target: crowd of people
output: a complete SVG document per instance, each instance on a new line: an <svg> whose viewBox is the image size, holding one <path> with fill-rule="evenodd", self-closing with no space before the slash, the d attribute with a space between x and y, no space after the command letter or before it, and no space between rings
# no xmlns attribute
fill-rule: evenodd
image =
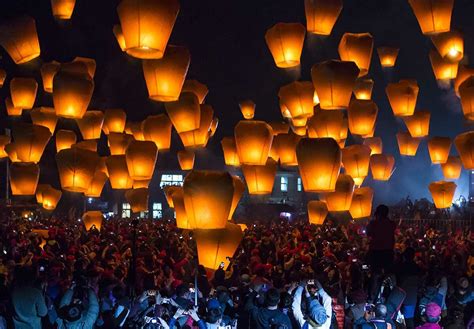
<svg viewBox="0 0 474 329"><path fill-rule="evenodd" d="M142 220L134 228L127 219L112 218L103 222L101 230L86 231L79 220L55 217L44 220L18 219L5 215L0 224L0 328L200 328L282 328L474 328L474 237L469 227L462 230L441 232L430 227L389 220L388 207L378 206L372 221L337 224L328 219L323 226L310 225L305 221L276 220L267 224L249 223L242 242L230 261L230 266L212 271L196 264L196 245L191 231L183 231L167 220ZM47 236L35 233L35 229L48 229Z"/></svg>

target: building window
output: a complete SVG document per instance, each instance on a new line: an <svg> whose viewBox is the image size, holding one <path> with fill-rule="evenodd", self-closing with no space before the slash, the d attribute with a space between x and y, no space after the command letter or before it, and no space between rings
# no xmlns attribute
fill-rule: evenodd
<svg viewBox="0 0 474 329"><path fill-rule="evenodd" d="M302 191L302 181L300 177L298 177L297 180L297 191L300 192Z"/></svg>
<svg viewBox="0 0 474 329"><path fill-rule="evenodd" d="M145 219L148 218L148 211L141 211L139 216L141 219Z"/></svg>
<svg viewBox="0 0 474 329"><path fill-rule="evenodd" d="M130 218L131 216L131 207L129 203L123 203L122 206L122 218Z"/></svg>
<svg viewBox="0 0 474 329"><path fill-rule="evenodd" d="M160 203L153 203L152 210L153 210L152 214L152 218L155 219L161 219L162 217L162 204Z"/></svg>
<svg viewBox="0 0 474 329"><path fill-rule="evenodd" d="M165 186L175 185L182 186L183 184L183 175L167 174L163 174L161 177L160 187L162 188Z"/></svg>
<svg viewBox="0 0 474 329"><path fill-rule="evenodd" d="M280 180L280 185L282 193L283 192L287 192L288 190L288 177L282 176Z"/></svg>

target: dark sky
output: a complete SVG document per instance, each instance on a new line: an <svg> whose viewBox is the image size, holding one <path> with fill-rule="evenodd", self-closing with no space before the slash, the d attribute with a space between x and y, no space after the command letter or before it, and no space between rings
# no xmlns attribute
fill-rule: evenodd
<svg viewBox="0 0 474 329"><path fill-rule="evenodd" d="M191 65L187 77L206 83L210 91L206 101L213 107L220 120L219 129L207 149L198 157L198 167L205 168L211 166L217 156L221 156L220 143L221 137L233 134L233 127L241 118L238 101L249 98L256 103L256 119L269 121L281 119L277 94L281 86L297 79L310 80L310 69L313 64L332 58L338 58L337 47L343 32L371 32L376 46L393 46L401 48L395 69L382 71L375 48L368 77L375 80L373 99L380 109L375 135L383 138L385 152L395 154L397 168L389 183L366 181L376 189L375 201L393 203L408 195L417 198L430 196L427 187L430 181L442 179L441 168L430 163L425 139L421 142L416 158L403 158L399 156L395 133L406 128L402 121L394 118L384 91L387 82L408 78L417 78L420 90L416 109L432 111L430 136L454 136L460 132L472 129L463 119L459 101L451 89L437 87L427 54L433 47L430 40L422 34L407 0L344 0L344 8L330 37L322 38L307 34L300 69L284 70L276 68L264 40L265 31L277 22L305 22L303 0L270 0L210 1L182 0L180 12L169 43L188 47L191 53ZM93 57L97 63L94 94L90 109L123 108L131 121L139 121L151 114L161 113L165 110L162 104L149 100L140 61L121 52L112 32L113 25L117 23L116 0L78 0L71 21L56 22L51 15L50 0L1 0L0 5L0 19L27 13L36 19L41 48L41 59L16 67L2 48L0 65L8 71L8 80L15 76L34 76L41 82L39 70L41 63L53 60L61 62L69 61L78 56ZM451 27L463 31L465 40L465 63L473 51L474 2L470 0L455 0ZM41 83L35 106L52 106L52 97L43 92ZM467 172L462 173L457 192L467 196L468 180ZM8 125L3 100L9 92L5 86L1 91L1 114L2 126ZM167 165L172 157L159 155L159 166ZM74 123L61 119L59 128L74 128ZM51 156L41 162L43 167L55 166ZM173 142L179 146L179 139L174 136ZM348 144L355 142L351 138ZM453 145L452 154L456 152Z"/></svg>

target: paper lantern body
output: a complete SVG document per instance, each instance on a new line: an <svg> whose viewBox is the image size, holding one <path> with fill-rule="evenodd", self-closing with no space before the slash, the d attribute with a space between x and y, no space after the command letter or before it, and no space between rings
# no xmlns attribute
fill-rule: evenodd
<svg viewBox="0 0 474 329"><path fill-rule="evenodd" d="M10 86L11 100L14 107L20 108L26 110L31 109L34 105L37 93L38 85L34 78L13 78L10 82Z"/></svg>
<svg viewBox="0 0 474 329"><path fill-rule="evenodd" d="M298 164L296 156L296 146L301 138L301 137L292 133L286 134L280 134L274 137L274 141L273 142L275 146L276 152L278 154L278 158L282 166L297 166Z"/></svg>
<svg viewBox="0 0 474 329"><path fill-rule="evenodd" d="M121 109L107 109L104 115L104 119L102 128L105 134L107 135L111 133L123 133L125 128L126 120L126 113Z"/></svg>
<svg viewBox="0 0 474 329"><path fill-rule="evenodd" d="M379 47L378 46L377 51L381 65L383 68L387 68L394 67L398 56L399 50L399 48L385 47Z"/></svg>
<svg viewBox="0 0 474 329"><path fill-rule="evenodd" d="M142 124L143 133L145 140L152 141L157 145L159 151L164 151L169 150L171 143L171 136L172 124L168 117L164 114L160 114L147 117Z"/></svg>
<svg viewBox="0 0 474 329"><path fill-rule="evenodd" d="M308 210L308 216L310 224L318 225L322 225L327 216L328 212L327 204L325 203L326 202L313 200L308 202L307 206Z"/></svg>
<svg viewBox="0 0 474 329"><path fill-rule="evenodd" d="M387 181L389 180L394 170L395 160L393 156L388 154L372 154L370 160L370 165L372 176L374 180Z"/></svg>
<svg viewBox="0 0 474 329"><path fill-rule="evenodd" d="M183 85L182 90L182 92L190 92L195 94L198 98L200 104L203 104L206 97L209 91L206 85L196 80L186 80Z"/></svg>
<svg viewBox="0 0 474 329"><path fill-rule="evenodd" d="M21 116L22 114L23 109L18 107L14 107L10 97L6 97L8 98L5 98L5 104L8 116Z"/></svg>
<svg viewBox="0 0 474 329"><path fill-rule="evenodd" d="M369 138L365 138L363 144L363 145L367 145L371 150L371 155L376 154L382 154L383 150L383 143L381 138L379 137L371 137Z"/></svg>
<svg viewBox="0 0 474 329"><path fill-rule="evenodd" d="M50 131L51 134L54 134L55 129L58 119L55 112L54 108L44 107L39 107L41 108L36 108L31 111L30 114L33 124L35 125L47 127Z"/></svg>
<svg viewBox="0 0 474 329"><path fill-rule="evenodd" d="M126 44L122 29L120 25L119 24L115 24L113 28L113 32L116 38L120 48L122 51L126 51Z"/></svg>
<svg viewBox="0 0 474 329"><path fill-rule="evenodd" d="M451 17L454 0L408 0L409 3L417 19L423 34L430 35L450 31Z"/></svg>
<svg viewBox="0 0 474 329"><path fill-rule="evenodd" d="M248 120L244 121L241 121L235 126L234 130L235 142L238 155L241 164L254 165L265 165L273 140L273 133L271 127L266 123L262 121Z"/></svg>
<svg viewBox="0 0 474 329"><path fill-rule="evenodd" d="M210 137L213 137L215 133L217 130L219 123L219 119L216 117L214 117L211 123L210 132Z"/></svg>
<svg viewBox="0 0 474 329"><path fill-rule="evenodd" d="M163 187L163 191L165 195L168 205L170 208L174 208L174 204L173 201L172 196L175 191L180 190L181 194L181 198L185 197L184 196L181 186L169 185L167 185ZM183 205L184 208L184 199L182 199Z"/></svg>
<svg viewBox="0 0 474 329"><path fill-rule="evenodd" d="M361 100L369 100L371 99L374 82L372 79L357 79L353 90L354 95L356 99Z"/></svg>
<svg viewBox="0 0 474 329"><path fill-rule="evenodd" d="M231 208L229 214L228 220L231 220L234 213L242 196L245 191L246 186L245 184L239 176L234 175L232 176L233 180L234 191Z"/></svg>
<svg viewBox="0 0 474 329"><path fill-rule="evenodd" d="M181 229L196 229L193 225L188 219L185 207L184 200L184 193L182 187L174 187L176 188L171 195L172 202L175 210L176 218L176 226Z"/></svg>
<svg viewBox="0 0 474 329"><path fill-rule="evenodd" d="M459 94L461 99L461 103L464 116L467 120L474 120L474 76L471 76L463 82L459 87Z"/></svg>
<svg viewBox="0 0 474 329"><path fill-rule="evenodd" d="M365 145L352 145L342 149L342 162L344 166L345 173L349 175L354 179L355 185L359 185L363 182L364 178L368 175L371 151L370 147Z"/></svg>
<svg viewBox="0 0 474 329"><path fill-rule="evenodd" d="M17 163L10 164L10 183L12 195L35 195L36 190L39 178L40 169L38 165L34 163Z"/></svg>
<svg viewBox="0 0 474 329"><path fill-rule="evenodd" d="M94 78L96 67L96 62L93 58L79 57L75 57L73 61L68 63L61 64L61 70L74 74L85 75L92 79Z"/></svg>
<svg viewBox="0 0 474 329"><path fill-rule="evenodd" d="M4 86L3 85L6 79L7 75L6 71L4 69L0 69L0 88Z"/></svg>
<svg viewBox="0 0 474 329"><path fill-rule="evenodd" d="M455 180L459 178L461 174L462 167L462 163L460 157L454 156L449 156L447 162L441 165L442 170L444 178L446 179L450 179Z"/></svg>
<svg viewBox="0 0 474 329"><path fill-rule="evenodd" d="M59 71L60 67L60 63L56 62L57 61L53 61L49 63L45 63L42 65L40 70L42 78L43 86L44 91L48 93L52 93L53 89L53 81L55 74Z"/></svg>
<svg viewBox="0 0 474 329"><path fill-rule="evenodd" d="M441 57L445 60L453 62L458 62L463 59L464 49L464 42L461 33L454 31L450 31L448 32L442 33L434 35L431 38L433 43L437 49Z"/></svg>
<svg viewBox="0 0 474 329"><path fill-rule="evenodd" d="M366 75L369 71L373 48L373 36L369 33L346 33L342 37L338 47L339 54L342 61L355 62L360 71L358 77Z"/></svg>
<svg viewBox="0 0 474 329"><path fill-rule="evenodd" d="M127 134L123 133L111 133L107 136L109 149L111 155L125 155L127 149L130 144L134 139L132 135Z"/></svg>
<svg viewBox="0 0 474 329"><path fill-rule="evenodd" d="M8 157L8 154L7 154L5 149L6 145L10 143L11 141L11 140L10 136L4 135L0 135L0 159Z"/></svg>
<svg viewBox="0 0 474 329"><path fill-rule="evenodd" d="M313 102L314 92L314 88L311 82L307 81L296 81L291 83L280 88L278 95L280 100L280 104L286 108L289 112L290 117L294 119L300 119L307 118L312 116L314 111L313 109L314 105Z"/></svg>
<svg viewBox="0 0 474 329"><path fill-rule="evenodd" d="M314 116L308 120L308 136L311 138L332 138L338 142L341 138L341 130L346 129L347 131L347 126L345 126L344 112L337 110L339 111L320 111L316 112Z"/></svg>
<svg viewBox="0 0 474 329"><path fill-rule="evenodd" d="M59 130L56 134L56 152L58 153L62 150L71 148L72 145L76 143L77 137L74 131L70 130Z"/></svg>
<svg viewBox="0 0 474 329"><path fill-rule="evenodd" d="M349 211L353 219L366 218L371 216L373 197L374 192L372 188L368 187L360 187L362 188L355 189L352 198L352 202Z"/></svg>
<svg viewBox="0 0 474 329"><path fill-rule="evenodd" d="M348 109L348 121L349 129L352 134L364 136L370 134L374 130L378 112L378 107L373 101L369 100L352 100Z"/></svg>
<svg viewBox="0 0 474 329"><path fill-rule="evenodd" d="M200 118L201 114L199 101L196 95L187 91L186 93L182 93L177 101L169 102L165 103L165 108L170 119L177 132L180 133L189 131L197 129L200 127Z"/></svg>
<svg viewBox="0 0 474 329"><path fill-rule="evenodd" d="M430 119L431 113L427 111L416 111L413 115L409 116L403 116L403 120L409 132L412 137L426 137L429 133Z"/></svg>
<svg viewBox="0 0 474 329"><path fill-rule="evenodd" d="M455 138L454 142L459 155L461 159L463 165L466 170L474 170L474 132L470 131L465 133L460 134Z"/></svg>
<svg viewBox="0 0 474 329"><path fill-rule="evenodd" d="M125 197L130 206L133 213L137 213L143 211L147 211L148 209L148 203L149 193L148 188L139 188L137 189L132 189L125 192Z"/></svg>
<svg viewBox="0 0 474 329"><path fill-rule="evenodd" d="M446 80L455 79L457 75L458 69L458 62L452 62L443 59L437 51L431 49L429 56L432 67L436 80Z"/></svg>
<svg viewBox="0 0 474 329"><path fill-rule="evenodd" d="M154 142L148 141L132 141L127 148L125 153L126 157L126 161L130 177L134 180L148 180L152 179L158 154L158 149Z"/></svg>
<svg viewBox="0 0 474 329"><path fill-rule="evenodd" d="M194 166L195 159L195 155L194 151L190 150L179 150L177 154L181 170L192 170Z"/></svg>
<svg viewBox="0 0 474 329"><path fill-rule="evenodd" d="M26 162L31 162L38 163L51 136L49 129L45 127L26 123L18 123L13 126L12 133L17 157L19 161Z"/></svg>
<svg viewBox="0 0 474 329"><path fill-rule="evenodd" d="M451 139L448 137L437 137L439 136L431 138L428 142L428 148L432 164L439 164L446 163L450 152L451 146Z"/></svg>
<svg viewBox="0 0 474 329"><path fill-rule="evenodd" d="M54 189L54 188L49 185L48 186L48 187L42 191L42 207L47 210L54 210L59 202L61 198L62 194L61 190Z"/></svg>
<svg viewBox="0 0 474 329"><path fill-rule="evenodd" d="M330 35L333 28L339 15L342 10L343 6L343 0L333 0L329 1L319 0L305 0L305 10L307 27L307 31L311 33L322 35Z"/></svg>
<svg viewBox="0 0 474 329"><path fill-rule="evenodd" d="M288 133L289 129L289 127L288 123L284 122L273 121L268 124L272 127L272 129L274 136L278 135L279 134L284 134Z"/></svg>
<svg viewBox="0 0 474 329"><path fill-rule="evenodd" d="M142 122L132 122L128 121L126 123L124 131L128 134L133 135L134 139L139 141L143 141L145 140L142 127Z"/></svg>
<svg viewBox="0 0 474 329"><path fill-rule="evenodd" d="M233 166L237 167L240 166L239 156L238 155L236 147L235 139L232 137L224 137L221 142L222 149L223 151L225 164L228 166Z"/></svg>
<svg viewBox="0 0 474 329"><path fill-rule="evenodd" d="M288 68L296 66L300 64L300 59L305 36L305 30L304 26L298 23L278 23L268 30L265 35L265 40L277 67L282 68Z"/></svg>
<svg viewBox="0 0 474 329"><path fill-rule="evenodd" d="M469 77L474 76L474 68L470 68L465 66L466 65L459 65L458 72L458 73L455 80L454 81L454 89L456 93L457 96L460 97L459 88L462 83L469 78Z"/></svg>
<svg viewBox="0 0 474 329"><path fill-rule="evenodd" d="M88 189L84 194L87 197L91 197L96 198L100 197L104 186L108 178L107 174L99 170L96 170L94 174L93 178Z"/></svg>
<svg viewBox="0 0 474 329"><path fill-rule="evenodd" d="M97 141L93 140L88 140L84 141L78 142L70 146L73 148L74 147L81 148L87 150L94 151L92 152L97 152Z"/></svg>
<svg viewBox="0 0 474 329"><path fill-rule="evenodd" d="M239 103L239 106L244 119L253 119L255 111L255 104L253 101L249 100L244 100Z"/></svg>
<svg viewBox="0 0 474 329"><path fill-rule="evenodd" d="M348 211L350 208L353 193L354 189L354 181L350 175L344 174L340 174L336 182L335 191L333 192L324 193L323 197L327 205L328 210L332 212L335 211Z"/></svg>
<svg viewBox="0 0 474 329"><path fill-rule="evenodd" d="M16 64L22 64L30 61L36 58L40 55L40 48L35 21L33 18L26 16L21 16L5 22L0 26L0 44L5 49Z"/></svg>
<svg viewBox="0 0 474 329"><path fill-rule="evenodd" d="M419 88L416 81L412 80L402 80L397 83L389 83L386 88L386 93L388 98L393 112L395 116L409 116L413 115L415 109Z"/></svg>
<svg viewBox="0 0 474 329"><path fill-rule="evenodd" d="M454 182L439 181L433 182L429 184L429 188L436 208L440 209L449 208L451 207L454 194L456 190L457 186Z"/></svg>
<svg viewBox="0 0 474 329"><path fill-rule="evenodd" d="M94 174L99 163L99 157L97 153L79 148L63 149L55 155L62 189L72 192L78 192L82 193L87 192L94 177Z"/></svg>
<svg viewBox="0 0 474 329"><path fill-rule="evenodd" d="M68 118L81 119L86 112L90 102L94 89L94 82L86 73L73 73L61 70L53 76L53 101L57 116Z"/></svg>
<svg viewBox="0 0 474 329"><path fill-rule="evenodd" d="M103 220L103 216L101 212L99 211L88 211L83 214L82 218L86 231L90 231L93 227L100 231L102 222Z"/></svg>
<svg viewBox="0 0 474 329"><path fill-rule="evenodd" d="M82 118L75 120L80 130L82 136L84 140L100 139L103 124L104 120L104 116L103 112L99 111L87 111Z"/></svg>
<svg viewBox="0 0 474 329"><path fill-rule="evenodd" d="M422 140L419 138L413 137L407 132L400 132L396 134L396 136L399 148L400 155L405 156L415 156L420 142Z"/></svg>
<svg viewBox="0 0 474 329"><path fill-rule="evenodd" d="M51 0L51 4L53 16L57 19L64 20L70 19L73 13L75 5L76 0Z"/></svg>
<svg viewBox="0 0 474 329"><path fill-rule="evenodd" d="M114 189L129 189L133 187L133 180L130 176L128 170L127 163L125 155L112 155L107 158L106 162L107 170L109 174L109 179L113 190Z"/></svg>
<svg viewBox="0 0 474 329"><path fill-rule="evenodd" d="M265 165L242 165L242 171L244 175L249 194L254 195L260 195L271 194L274 184L277 167L277 162L271 158L269 158Z"/></svg>
<svg viewBox="0 0 474 329"><path fill-rule="evenodd" d="M206 147L208 141L210 136L210 132L211 126L213 119L214 111L211 105L203 104L199 106L201 110L200 119L200 125L198 129L193 130L179 133L182 142L185 148L195 148Z"/></svg>

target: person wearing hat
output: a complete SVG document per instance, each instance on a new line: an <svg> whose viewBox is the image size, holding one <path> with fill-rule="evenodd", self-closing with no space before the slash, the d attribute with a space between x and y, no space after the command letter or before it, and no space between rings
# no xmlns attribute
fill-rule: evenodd
<svg viewBox="0 0 474 329"><path fill-rule="evenodd" d="M332 301L330 296L325 291L316 279L314 283L310 282L308 284L300 285L296 290L293 300L292 309L294 317L301 327L303 329L316 328L329 329L331 325L332 307ZM302 314L301 303L303 291L304 289L307 303L308 316L306 317Z"/></svg>
<svg viewBox="0 0 474 329"><path fill-rule="evenodd" d="M363 317L365 312L365 306L367 302L368 295L364 290L360 289L350 292L349 296L353 304L347 309L345 316L345 328L352 328L355 321L356 321Z"/></svg>
<svg viewBox="0 0 474 329"><path fill-rule="evenodd" d="M441 317L441 308L438 304L434 303L430 303L426 305L425 314L423 318L425 323L422 325L417 327L416 329L439 329L443 328L437 323L440 321Z"/></svg>
<svg viewBox="0 0 474 329"><path fill-rule="evenodd" d="M379 303L370 309L366 311L364 317L356 321L354 328L367 329L394 329L395 325L389 320L387 320L388 312L387 307L383 304Z"/></svg>
<svg viewBox="0 0 474 329"><path fill-rule="evenodd" d="M93 289L89 287L87 288L88 300L87 308L79 301L73 301L75 286L74 282L66 292L62 298L59 305L59 309L61 316L57 321L58 323L58 329L93 329L99 314L99 305L97 297Z"/></svg>

